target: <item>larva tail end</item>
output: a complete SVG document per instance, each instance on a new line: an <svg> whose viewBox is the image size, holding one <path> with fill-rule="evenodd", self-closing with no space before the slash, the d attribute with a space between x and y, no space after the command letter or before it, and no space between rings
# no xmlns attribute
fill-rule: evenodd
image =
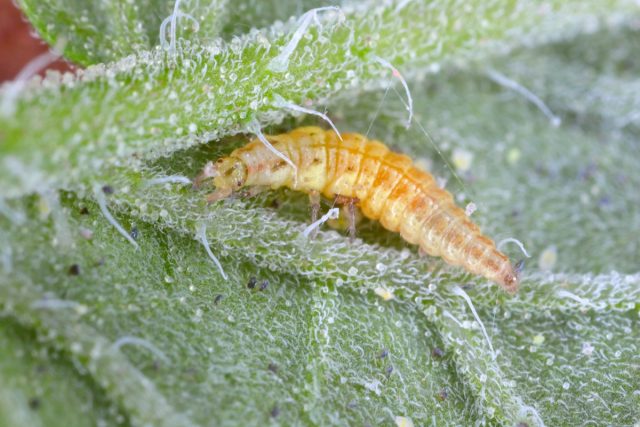
<svg viewBox="0 0 640 427"><path fill-rule="evenodd" d="M509 265L509 268L504 271L503 272L498 283L501 285L506 292L513 296L517 293L520 280L519 275L519 270Z"/></svg>

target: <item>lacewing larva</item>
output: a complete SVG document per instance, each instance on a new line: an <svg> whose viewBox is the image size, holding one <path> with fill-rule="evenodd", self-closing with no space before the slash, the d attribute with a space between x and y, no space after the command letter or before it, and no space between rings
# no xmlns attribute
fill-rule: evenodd
<svg viewBox="0 0 640 427"><path fill-rule="evenodd" d="M326 197L352 201L359 206L364 216L379 221L388 231L399 232L407 243L416 244L429 255L442 257L449 264L462 267L474 274L480 275L502 286L507 292L516 293L518 286L518 271L504 254L497 249L493 241L481 233L477 225L470 220L463 209L455 205L452 195L439 187L432 175L417 168L408 156L392 152L383 144L356 133L342 134L342 142L334 132L316 127L302 127L285 134L267 137L272 146L288 157L297 168L297 172L256 138L247 144L215 162L208 162L195 181L196 188L212 178L216 190L206 198L211 202L225 198L242 188L258 191L267 188L274 189L285 187L309 193L315 199L320 193Z"/></svg>

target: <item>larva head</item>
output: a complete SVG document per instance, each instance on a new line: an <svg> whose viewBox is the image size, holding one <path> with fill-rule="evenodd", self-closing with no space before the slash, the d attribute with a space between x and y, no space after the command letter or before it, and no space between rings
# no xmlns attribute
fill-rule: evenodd
<svg viewBox="0 0 640 427"><path fill-rule="evenodd" d="M201 187L206 181L213 180L213 184L218 191L226 190L231 191L235 191L243 187L247 178L247 169L245 165L240 159L233 157L223 157L214 162L208 162L201 173L195 178L194 186L197 188Z"/></svg>

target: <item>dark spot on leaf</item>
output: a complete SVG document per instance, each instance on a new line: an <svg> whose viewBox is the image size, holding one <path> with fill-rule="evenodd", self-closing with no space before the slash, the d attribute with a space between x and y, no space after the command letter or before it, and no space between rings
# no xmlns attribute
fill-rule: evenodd
<svg viewBox="0 0 640 427"><path fill-rule="evenodd" d="M445 389L441 389L438 394L437 396L440 401L443 401L447 399L448 397L448 391Z"/></svg>
<svg viewBox="0 0 640 427"><path fill-rule="evenodd" d="M114 193L114 189L110 185L106 185L102 187L102 190L104 193L109 195Z"/></svg>
<svg viewBox="0 0 640 427"><path fill-rule="evenodd" d="M604 195L599 199L598 203L600 207L607 207L611 205L611 199L608 195Z"/></svg>
<svg viewBox="0 0 640 427"><path fill-rule="evenodd" d="M184 369L183 373L185 378L186 378L190 381L196 380L198 377L199 373L196 368L191 367L187 367L189 368Z"/></svg>
<svg viewBox="0 0 640 427"><path fill-rule="evenodd" d="M272 409L270 413L271 417L274 418L278 417L280 413L280 410L278 406L276 404Z"/></svg>
<svg viewBox="0 0 640 427"><path fill-rule="evenodd" d="M387 349L383 349L379 355L378 357L381 359L386 358L388 356L389 352Z"/></svg>
<svg viewBox="0 0 640 427"><path fill-rule="evenodd" d="M626 184L628 180L627 176L623 174L617 174L615 178L617 182L617 183L622 184Z"/></svg>
<svg viewBox="0 0 640 427"><path fill-rule="evenodd" d="M223 295L222 294L218 294L218 296L217 294L214 300L214 304L216 304L216 305L223 299Z"/></svg>
<svg viewBox="0 0 640 427"><path fill-rule="evenodd" d="M78 264L74 264L70 266L68 270L68 274L74 276L78 276L80 273L80 268Z"/></svg>
<svg viewBox="0 0 640 427"><path fill-rule="evenodd" d="M136 241L139 235L139 231L138 229L135 225L131 228L130 232L130 236Z"/></svg>
<svg viewBox="0 0 640 427"><path fill-rule="evenodd" d="M444 350L441 349L437 347L433 348L431 353L433 358L440 358L444 357L445 353Z"/></svg>
<svg viewBox="0 0 640 427"><path fill-rule="evenodd" d="M41 405L41 401L40 399L36 397L33 397L29 399L28 404L30 409L33 410L37 410L39 409Z"/></svg>
<svg viewBox="0 0 640 427"><path fill-rule="evenodd" d="M258 280L254 277L250 277L249 282L248 281L247 286L250 290L251 289L255 288L257 281Z"/></svg>
<svg viewBox="0 0 640 427"><path fill-rule="evenodd" d="M387 376L390 376L393 372L394 369L392 365L389 365L386 369L385 371Z"/></svg>
<svg viewBox="0 0 640 427"><path fill-rule="evenodd" d="M266 290L269 284L269 281L267 280L263 280L260 285L259 290L262 291Z"/></svg>
<svg viewBox="0 0 640 427"><path fill-rule="evenodd" d="M598 166L594 163L590 163L585 167L582 168L579 173L579 178L584 181L588 180L594 177L598 170Z"/></svg>
<svg viewBox="0 0 640 427"><path fill-rule="evenodd" d="M276 363L271 362L268 366L269 371L273 372L274 374L277 373L279 368L278 367Z"/></svg>
<svg viewBox="0 0 640 427"><path fill-rule="evenodd" d="M82 207L81 208L79 213L82 215L88 215L89 213L88 207L84 206Z"/></svg>

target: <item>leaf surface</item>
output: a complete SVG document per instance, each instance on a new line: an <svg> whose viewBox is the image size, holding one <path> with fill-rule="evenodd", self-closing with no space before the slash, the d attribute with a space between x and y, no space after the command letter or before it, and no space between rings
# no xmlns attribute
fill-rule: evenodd
<svg viewBox="0 0 640 427"><path fill-rule="evenodd" d="M0 379L11 386L0 391L0 419L4 424L60 425L104 422L137 425L393 425L397 417L408 417L417 425L575 425L632 425L640 418L638 327L640 284L637 267L638 241L628 236L640 226L637 161L637 77L640 65L633 56L639 33L620 19L632 2L553 2L536 17L527 2L470 3L466 31L455 31L455 21L437 28L458 4L450 1L440 16L426 2L410 2L403 7L389 3L373 11L346 7L344 21L330 11L295 50L285 74L264 71L300 23L295 20L230 41L179 40L178 68L167 53L134 51L137 57L94 69L78 80L32 84L15 100L15 111L2 118L0 226L0 341L7 350L0 358ZM521 239L529 253L521 291L512 299L482 280L424 256L375 223L363 221L354 245L343 234L324 227L315 241L300 237L309 219L306 195L287 191L268 192L251 199L237 198L206 206L203 195L184 183L207 162L246 142L242 132L255 118L272 134L318 120L290 118L264 94L277 94L294 103L327 102L331 117L340 130L362 132L427 163L462 205L475 202L474 220L497 241L511 237ZM388 71L370 66L372 53L392 61L407 77L414 103L414 122L408 130L401 86ZM113 59L128 54L104 38L80 32ZM256 19L226 10L225 36ZM557 127L520 88L537 95L562 122ZM98 196L135 246L116 231L94 199ZM424 41L431 31L445 35L441 51ZM202 232L228 278L224 279L202 244ZM511 16L488 28L470 17L480 14L493 23L499 15ZM145 28L154 28L169 12L163 5ZM428 18L435 24L406 33L404 27ZM499 46L520 47L512 56L495 56ZM516 245L504 247L514 260L523 256ZM73 407L63 419L54 415L65 403ZM424 79L427 67L443 63L439 72ZM588 33L594 15L599 17L598 32ZM389 302L378 297L381 289L394 295ZM456 160L462 155L471 160L467 169ZM376 33L369 46L361 42ZM246 286L255 276L257 287Z"/></svg>

